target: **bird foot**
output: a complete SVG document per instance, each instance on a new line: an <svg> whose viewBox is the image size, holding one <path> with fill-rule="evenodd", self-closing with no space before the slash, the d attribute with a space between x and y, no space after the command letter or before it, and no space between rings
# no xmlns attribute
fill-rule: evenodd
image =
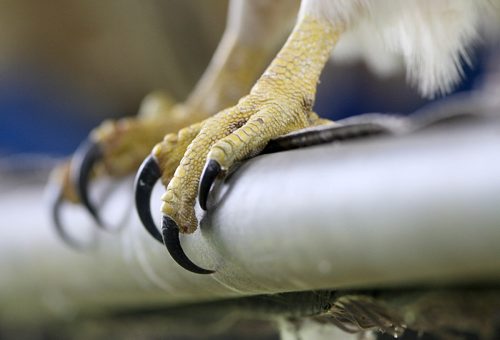
<svg viewBox="0 0 500 340"><path fill-rule="evenodd" d="M158 141L162 139L166 132L176 130L191 123L195 118L186 114L183 106L174 104L173 100L165 93L155 92L145 98L138 116L133 118L124 118L114 121L106 121L92 131L88 139L81 144L70 161L54 170L53 180L49 183L51 192L55 193L52 200L54 221L58 230L65 229L60 225L59 212L63 202L69 202L75 204L82 204L101 228L106 228L101 220L98 209L88 196L89 184L93 178L105 176L117 178L130 174L137 170L142 161Z"/></svg>
<svg viewBox="0 0 500 340"><path fill-rule="evenodd" d="M243 98L236 106L222 111L210 118L181 130L176 134L168 134L161 143L157 144L139 173L136 182L136 201L141 219L150 233L160 241L160 233L155 226L149 210L149 201L153 184L160 178L167 191L162 195L163 231L163 240L175 260L189 271L208 273L212 272L198 267L194 271L192 264L182 251L177 238L173 241L165 238L172 234L172 230L183 233L192 233L197 229L198 221L194 209L197 197L202 208L206 210L208 193L215 179L223 174L237 162L259 154L271 139L307 127L327 123L311 111L312 100L307 100L302 96L285 96L291 91L279 91L279 87L267 85L266 80L255 86L251 94Z"/></svg>

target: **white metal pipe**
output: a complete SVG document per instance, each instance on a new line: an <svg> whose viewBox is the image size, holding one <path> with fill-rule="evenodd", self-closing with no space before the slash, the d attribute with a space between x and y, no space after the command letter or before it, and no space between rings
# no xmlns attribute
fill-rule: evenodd
<svg viewBox="0 0 500 340"><path fill-rule="evenodd" d="M201 227L196 233L182 238L185 251L198 265L218 270L214 275L204 276L188 273L173 262L162 245L158 244L142 229L134 213L119 234L99 233L100 247L87 253L78 253L69 249L56 238L47 219L39 188L19 188L1 196L2 222L0 229L0 318L12 318L45 312L44 316L54 314L67 317L75 314L82 308L98 309L107 306L162 304L208 300L245 295L328 288L345 288L487 281L499 282L500 276L500 125L497 119L490 122L451 129L437 128L407 136L383 137L320 146L258 157L246 163L212 193L209 213L200 213ZM88 228L89 223L75 217L73 224L78 228ZM120 197L131 197L128 191Z"/></svg>
<svg viewBox="0 0 500 340"><path fill-rule="evenodd" d="M245 164L221 188L212 202L211 212L202 216L201 234L184 237L184 246L189 255L201 266L218 269L213 279L240 293L259 293L326 288L411 284L500 278L500 127L497 121L492 125L483 124L444 130L438 128L402 137L391 137L322 146L259 157ZM150 259L159 269L164 258ZM165 270L164 282L170 282Z"/></svg>

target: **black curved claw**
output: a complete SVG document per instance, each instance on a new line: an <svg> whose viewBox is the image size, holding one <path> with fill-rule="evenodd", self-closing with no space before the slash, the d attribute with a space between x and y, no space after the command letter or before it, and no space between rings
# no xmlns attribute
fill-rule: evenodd
<svg viewBox="0 0 500 340"><path fill-rule="evenodd" d="M81 243L77 241L68 234L61 221L60 211L64 200L63 201L62 189L49 188L48 199L50 207L51 212L51 216L57 233L62 240L67 244L73 248L78 250L82 250L86 248L90 248L90 246L86 246Z"/></svg>
<svg viewBox="0 0 500 340"><path fill-rule="evenodd" d="M199 204L203 210L207 210L207 201L208 195L213 184L216 178L221 172L221 166L217 161L213 160L209 160L206 165L201 176L199 187Z"/></svg>
<svg viewBox="0 0 500 340"><path fill-rule="evenodd" d="M184 252L180 244L179 235L179 230L177 225L173 219L166 215L164 215L162 221L162 228L163 240L169 253L176 262L185 269L191 272L199 274L209 274L214 273L214 271L205 269L199 267L190 260Z"/></svg>
<svg viewBox="0 0 500 340"><path fill-rule="evenodd" d="M77 193L82 203L100 227L103 227L100 217L96 208L89 198L88 187L90 177L93 167L98 160L102 159L103 154L100 146L98 143L91 141L86 141L79 147L74 156L72 161L73 165L72 179L76 186Z"/></svg>
<svg viewBox="0 0 500 340"><path fill-rule="evenodd" d="M161 176L161 171L155 158L151 154L144 161L138 171L135 181L135 203L137 212L142 223L148 232L157 240L161 243L163 243L163 239L161 234L155 224L151 214L150 201L153 188L156 183Z"/></svg>

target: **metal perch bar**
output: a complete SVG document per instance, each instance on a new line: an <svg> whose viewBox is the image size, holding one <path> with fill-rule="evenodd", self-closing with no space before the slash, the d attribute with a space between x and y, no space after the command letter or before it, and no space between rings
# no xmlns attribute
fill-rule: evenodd
<svg viewBox="0 0 500 340"><path fill-rule="evenodd" d="M83 308L98 310L104 307L162 305L213 300L238 296L294 291L326 289L392 287L455 283L500 282L500 120L486 119L462 124L437 126L411 135L392 137L375 137L260 156L247 162L222 183L217 184L209 198L209 213L200 212L201 228L195 233L180 240L189 257L204 267L217 269L214 275L200 276L186 272L170 259L162 245L157 242L141 227L135 213L128 219L125 227L115 234L98 230L99 247L89 252L75 252L56 238L41 202L40 188L22 187L0 196L3 217L0 232L0 319L32 315L69 317ZM74 219L75 228L90 228L89 221ZM132 193L126 190L121 199L132 199Z"/></svg>

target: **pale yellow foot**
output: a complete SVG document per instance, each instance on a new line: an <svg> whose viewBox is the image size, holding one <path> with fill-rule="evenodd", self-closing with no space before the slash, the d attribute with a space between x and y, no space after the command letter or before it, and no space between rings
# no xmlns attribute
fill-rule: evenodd
<svg viewBox="0 0 500 340"><path fill-rule="evenodd" d="M199 179L207 160L215 160L225 170L229 169L235 162L248 158L259 153L271 139L289 132L311 126L324 124L328 121L320 119L300 102L275 104L270 102L257 104L254 98L249 96L243 100L236 106L224 111L205 121L180 131L178 136L171 134L166 136L164 141L156 146L153 152L162 170L162 181L167 187L167 192L162 196L163 201L162 212L174 219L182 232L189 233L193 232L198 224L194 211L195 200L198 192ZM193 140L191 144L185 145L189 139ZM178 140L181 136L185 136L182 142ZM200 132L193 135L196 130Z"/></svg>
<svg viewBox="0 0 500 340"><path fill-rule="evenodd" d="M203 125L203 122L197 123L182 129L176 133L171 133L165 136L162 142L158 143L153 150L152 153L157 161L159 166L162 170L161 179L162 183L166 186L171 180L174 175L174 173L189 145L199 133Z"/></svg>
<svg viewBox="0 0 500 340"><path fill-rule="evenodd" d="M162 139L165 134L170 131L175 131L196 121L193 117L183 112L183 106L175 105L173 99L163 92L155 92L145 97L138 116L125 118L114 121L106 121L91 132L90 139L99 145L102 151L102 157L99 164L103 166L105 173L110 176L117 177L130 174L136 170L155 144Z"/></svg>
<svg viewBox="0 0 500 340"><path fill-rule="evenodd" d="M163 183L168 184L163 198L162 212L173 219L181 232L190 233L196 229L198 224L194 209L201 174L206 163L210 160L216 161L224 172L235 163L259 153L270 140L293 131L311 126L324 124L324 121L311 112L319 75L338 36L338 32L328 23L306 18L300 22L283 48L264 74L252 89L249 95L241 99L237 105L220 112L215 116L204 121L191 132L199 128L199 132L188 147L172 177L172 162L167 166L163 165L161 160L167 159L172 151L161 145L156 146L154 154L160 162L161 171L168 174L163 176ZM172 159L177 162L180 149L176 149Z"/></svg>
<svg viewBox="0 0 500 340"><path fill-rule="evenodd" d="M102 153L92 170L92 177L104 176L119 177L131 174L138 169L141 163L148 154L153 146L164 137L165 133L178 130L198 120L201 116L188 111L183 105L175 104L172 98L163 92L158 91L150 94L143 101L139 114L135 117L124 118L113 121L109 120L104 122L92 131L89 138L91 142L98 145ZM76 184L71 177L72 167L71 160L54 169L51 183L59 187L63 200L73 203L80 203L80 198L75 187Z"/></svg>

